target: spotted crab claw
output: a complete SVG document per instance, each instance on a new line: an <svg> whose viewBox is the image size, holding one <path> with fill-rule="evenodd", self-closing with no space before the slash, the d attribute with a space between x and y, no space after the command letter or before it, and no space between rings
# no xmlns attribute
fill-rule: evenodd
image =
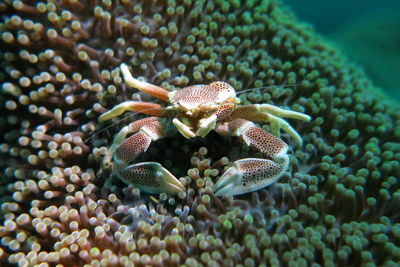
<svg viewBox="0 0 400 267"><path fill-rule="evenodd" d="M120 176L123 181L128 184L133 184L141 190L148 193L157 194L163 193L172 194L177 194L182 191L185 191L185 188L176 177L172 174L160 164L156 162L145 162L141 163L135 164L125 167L118 172Z"/></svg>
<svg viewBox="0 0 400 267"><path fill-rule="evenodd" d="M225 172L214 186L214 191L217 196L238 195L258 190L271 184L280 178L280 177L287 168L288 162L289 160L287 155L279 159L282 162L275 162L270 160L254 158L250 158L239 160L234 162L234 165L227 170Z"/></svg>
<svg viewBox="0 0 400 267"><path fill-rule="evenodd" d="M289 162L289 158L287 154L288 147L283 141L264 130L257 127L251 122L243 119L238 119L222 125L215 130L222 135L240 136L246 144L261 152L270 159L254 158L248 158L235 161L232 167L228 168L219 179L214 186L214 191L217 196L238 195L258 190L271 184L281 177L288 167Z"/></svg>
<svg viewBox="0 0 400 267"><path fill-rule="evenodd" d="M127 127L125 127L115 136L112 154L115 168L114 172L121 180L127 184L132 184L145 192L153 194L167 193L168 194L177 194L185 190L184 185L172 174L160 164L156 162L148 162L129 164L142 154L146 152L152 142L164 137L168 135L168 128L172 128L166 119L154 117L149 117L132 123ZM136 132L127 138L127 134Z"/></svg>

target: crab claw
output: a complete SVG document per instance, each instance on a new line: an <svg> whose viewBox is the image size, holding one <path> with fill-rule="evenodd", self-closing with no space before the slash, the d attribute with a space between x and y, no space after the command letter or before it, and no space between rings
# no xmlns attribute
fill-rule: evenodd
<svg viewBox="0 0 400 267"><path fill-rule="evenodd" d="M142 163L134 164L126 167L120 170L118 174L123 181L128 184L133 184L141 190L147 193L156 194L164 193L171 194L177 194L180 192L184 192L185 188L181 182L172 174L160 164L155 162L144 162Z"/></svg>
<svg viewBox="0 0 400 267"><path fill-rule="evenodd" d="M277 161L272 161L267 159L251 158L244 159L235 161L233 166L226 170L214 186L214 193L218 196L238 195L258 190L271 184L277 180L287 169L289 160L288 156L285 153L283 156L275 159Z"/></svg>

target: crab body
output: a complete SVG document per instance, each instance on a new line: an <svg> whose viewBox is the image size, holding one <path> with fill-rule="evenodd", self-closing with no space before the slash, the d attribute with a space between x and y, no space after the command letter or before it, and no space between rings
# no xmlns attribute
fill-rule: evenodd
<svg viewBox="0 0 400 267"><path fill-rule="evenodd" d="M208 85L195 85L171 92L159 87L133 78L126 64L121 64L121 70L126 84L168 102L168 106L164 108L161 105L149 102L129 101L123 102L99 117L100 123L128 111L138 112L152 116L131 123L123 128L115 137L110 150L113 160L116 174L127 184L133 184L142 190L149 193L164 193L176 194L186 190L178 179L161 165L155 162L147 162L131 164L139 155L145 152L153 141L175 134L177 129L185 138L204 137L212 130L224 136L238 136L248 145L264 154L266 158L248 158L235 161L232 167L228 168L216 183L214 189L217 196L242 194L260 189L274 182L286 171L289 161L287 153L288 147L279 137L280 129L284 130L290 135L301 145L302 140L298 133L281 117L291 118L306 121L310 120L309 116L301 113L282 109L269 104L239 105L234 88L226 82L214 82ZM272 134L255 126L254 122L269 122Z"/></svg>

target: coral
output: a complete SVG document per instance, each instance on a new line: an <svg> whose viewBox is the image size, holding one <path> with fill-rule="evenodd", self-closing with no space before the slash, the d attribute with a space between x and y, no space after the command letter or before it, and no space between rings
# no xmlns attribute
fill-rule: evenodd
<svg viewBox="0 0 400 267"><path fill-rule="evenodd" d="M307 26L302 24L278 1L190 1L184 0L154 1L78 1L74 0L22 1L5 0L0 5L1 87L0 150L1 192L0 265L79 266L187 265L228 266L306 266L315 263L326 266L340 265L395 266L400 262L399 188L400 134L400 108L374 95L369 80ZM142 157L158 161L177 175L187 190L175 197L142 194L137 188L127 187L110 174L109 166L101 164L112 142L112 137L123 125L140 116L126 114L123 120L104 130L96 121L101 114L124 100L145 98L124 85L118 67L123 61L131 66L133 75L169 89L218 80L229 82L237 91L269 85L266 90L245 91L239 95L243 103L269 103L309 114L314 120L306 125L293 121L292 125L303 137L303 147L299 147L286 136L282 137L292 146L291 168L277 183L257 192L238 197L217 198L213 193L213 184L232 161L255 153L237 142L210 134L206 139L187 141L178 136L158 142Z"/></svg>

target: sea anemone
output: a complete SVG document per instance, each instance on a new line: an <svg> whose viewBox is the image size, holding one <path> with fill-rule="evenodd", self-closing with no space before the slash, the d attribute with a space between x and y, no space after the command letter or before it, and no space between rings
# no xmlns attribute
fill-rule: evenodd
<svg viewBox="0 0 400 267"><path fill-rule="evenodd" d="M0 261L1 265L40 266L60 265L71 266L147 265L164 266L195 265L219 266L307 266L315 263L326 266L341 265L396 266L400 260L399 188L400 134L400 107L373 94L373 86L360 70L352 65L333 47L314 32L308 25L300 23L278 0L247 1L190 1L186 0L150 1L71 0L23 1L4 0L0 5L1 86L0 185L1 198ZM282 137L290 145L291 163L289 171L276 183L262 190L238 197L215 197L212 185L234 159L254 153L238 143L211 135L205 140L188 142L178 136L154 146L144 157L156 159L176 173L187 188L186 193L173 197L164 194L152 196L124 184L111 175L109 167L102 164L114 136L124 122L138 118L128 113L122 121L104 130L97 120L100 114L127 99L144 97L124 84L119 69L122 61L131 66L133 75L172 90L189 85L219 80L229 82L238 91L256 87L261 89L240 94L242 103L269 103L309 114L314 119L308 124L290 122L303 137L303 147L299 147L287 136Z"/></svg>

